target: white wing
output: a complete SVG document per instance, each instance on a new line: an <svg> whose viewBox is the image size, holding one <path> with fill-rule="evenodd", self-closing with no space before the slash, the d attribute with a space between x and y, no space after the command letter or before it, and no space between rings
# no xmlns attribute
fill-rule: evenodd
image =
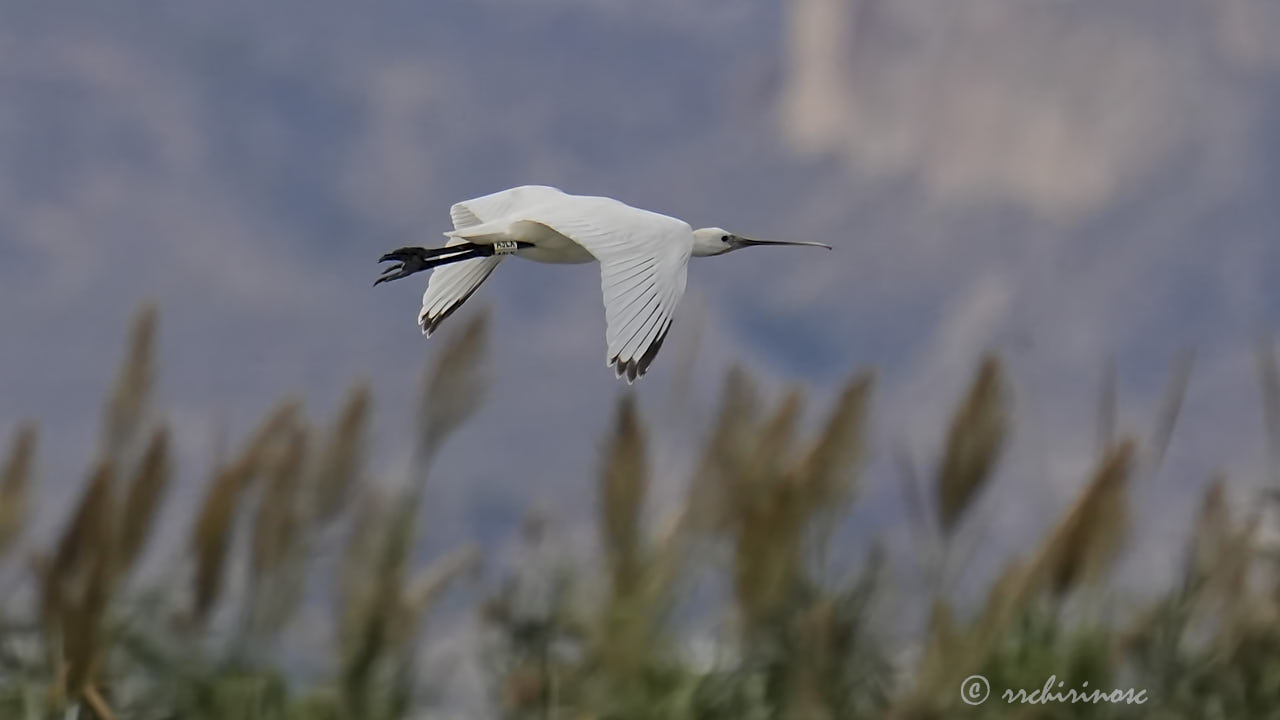
<svg viewBox="0 0 1280 720"><path fill-rule="evenodd" d="M418 317L418 323L424 335L429 337L441 323L467 300L489 276L501 261L501 255L467 260L435 268L431 273ZM446 245L458 244L466 241L460 240L450 240Z"/></svg>
<svg viewBox="0 0 1280 720"><path fill-rule="evenodd" d="M487 222L540 205L557 201L568 196L557 188L539 185L524 185L456 203L449 209L455 230Z"/></svg>
<svg viewBox="0 0 1280 720"><path fill-rule="evenodd" d="M439 267L432 271L417 320L423 334L429 337L443 321L467 300L489 276L501 261L501 255L463 261ZM450 214L455 230L480 224L538 204L554 200L564 196L563 192L553 187L530 185L513 188L451 205ZM460 238L446 242L446 246L466 242Z"/></svg>
<svg viewBox="0 0 1280 720"><path fill-rule="evenodd" d="M665 339L676 307L685 289L687 264L692 248L692 229L684 222L667 216L631 207L613 199L565 195L561 198L534 208L522 218L542 224L582 246L599 261L607 326L607 365L613 367L618 377L626 376L629 383L644 375Z"/></svg>

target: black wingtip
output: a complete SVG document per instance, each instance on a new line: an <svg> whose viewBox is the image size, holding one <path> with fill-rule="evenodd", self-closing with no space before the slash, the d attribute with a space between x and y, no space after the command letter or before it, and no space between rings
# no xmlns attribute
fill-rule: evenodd
<svg viewBox="0 0 1280 720"><path fill-rule="evenodd" d="M609 358L607 365L614 369L616 379L625 379L629 385L644 377L667 337L671 326L671 320L667 320L661 330L642 355L638 359L634 357L624 362L616 355Z"/></svg>

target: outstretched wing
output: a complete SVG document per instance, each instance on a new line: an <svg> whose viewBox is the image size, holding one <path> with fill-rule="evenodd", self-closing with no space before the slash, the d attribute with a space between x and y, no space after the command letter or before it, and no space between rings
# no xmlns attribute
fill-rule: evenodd
<svg viewBox="0 0 1280 720"><path fill-rule="evenodd" d="M443 321L467 300L489 276L501 261L501 255L463 261L439 267L431 272L418 318L418 323L424 335L429 337ZM514 188L460 202L451 206L450 213L455 230L481 224L534 205L564 196L563 192L553 187L531 185ZM466 242L460 239L447 241L446 246Z"/></svg>
<svg viewBox="0 0 1280 720"><path fill-rule="evenodd" d="M498 219L533 207L552 202L568 197L564 192L554 187L539 185L525 185L493 193L454 204L449 210L455 230L476 225Z"/></svg>
<svg viewBox="0 0 1280 720"><path fill-rule="evenodd" d="M457 262L435 268L431 273L418 317L418 323L424 336L430 337L440 324L469 298L489 276L501 261L502 256L491 256ZM446 245L461 244L464 240L450 240Z"/></svg>
<svg viewBox="0 0 1280 720"><path fill-rule="evenodd" d="M608 198L565 196L559 200L541 205L524 218L542 224L580 245L599 260L607 326L607 365L613 367L618 377L626 377L629 383L644 375L660 348L670 327L675 309L685 289L687 264L692 248L692 230L685 222L667 216L635 208Z"/></svg>

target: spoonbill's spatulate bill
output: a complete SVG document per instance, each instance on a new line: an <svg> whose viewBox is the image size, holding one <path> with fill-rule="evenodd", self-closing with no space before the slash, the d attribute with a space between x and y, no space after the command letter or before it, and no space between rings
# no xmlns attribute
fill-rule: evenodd
<svg viewBox="0 0 1280 720"><path fill-rule="evenodd" d="M722 255L744 247L772 245L831 247L820 243L756 240L739 236L719 228L692 229L687 223L668 216L635 208L611 198L571 195L549 186L525 185L454 204L450 211L454 230L443 234L449 239L441 248L403 247L383 255L379 262L395 262L375 281L375 285L433 268L417 322L427 337L474 293L505 257L513 256L544 263L585 263L594 261L600 264L607 328L607 364L630 383L645 374L665 339L676 307L685 289L688 258Z"/></svg>

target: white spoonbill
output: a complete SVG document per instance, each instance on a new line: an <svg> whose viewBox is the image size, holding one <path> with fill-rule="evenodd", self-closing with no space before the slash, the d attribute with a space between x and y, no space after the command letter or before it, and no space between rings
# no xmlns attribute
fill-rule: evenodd
<svg viewBox="0 0 1280 720"><path fill-rule="evenodd" d="M744 247L771 245L829 246L818 243L755 240L714 227L695 230L679 219L632 207L608 197L571 195L549 186L525 185L457 203L449 209L455 230L443 234L449 239L442 248L403 247L383 255L378 262L393 261L373 285L433 268L417 323L427 337L477 290L503 259L508 255L546 263L599 263L606 316L607 365L630 383L643 376L663 343L686 284L688 258L721 255Z"/></svg>

